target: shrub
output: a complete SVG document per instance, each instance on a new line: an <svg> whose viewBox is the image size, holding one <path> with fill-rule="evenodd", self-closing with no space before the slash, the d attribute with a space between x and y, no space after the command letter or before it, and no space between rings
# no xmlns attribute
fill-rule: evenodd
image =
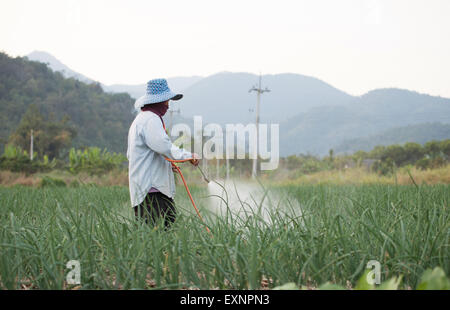
<svg viewBox="0 0 450 310"><path fill-rule="evenodd" d="M4 153L0 158L0 169L4 170L8 170L14 172L23 172L27 174L32 174L38 172L43 172L48 171L54 168L55 161L49 162L46 156L43 161L39 161L38 159L30 160L28 153L24 151L19 148L12 145L9 145L5 148Z"/></svg>
<svg viewBox="0 0 450 310"><path fill-rule="evenodd" d="M102 152L100 148L94 147L90 147L83 150L83 151L72 148L69 153L69 171L73 173L77 173L83 171L90 173L91 175L98 174L103 174L115 168L121 168L123 163L128 159L124 155L116 153L110 153L105 148Z"/></svg>
<svg viewBox="0 0 450 310"><path fill-rule="evenodd" d="M431 160L429 158L423 157L425 158L422 158L415 163L416 167L422 170L425 170L430 168L431 166Z"/></svg>

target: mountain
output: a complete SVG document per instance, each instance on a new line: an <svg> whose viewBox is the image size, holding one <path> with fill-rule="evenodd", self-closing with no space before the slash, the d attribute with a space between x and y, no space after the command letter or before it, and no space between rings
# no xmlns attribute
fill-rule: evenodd
<svg viewBox="0 0 450 310"><path fill-rule="evenodd" d="M186 89L180 106L183 116L189 118L195 115L202 115L204 122L213 122L221 124L230 123L241 123L255 122L256 93L248 90L258 83L259 76L248 73L240 73L222 72L204 78ZM324 105L337 106L355 101L353 97L316 78L297 74L285 73L287 74L262 75L262 89L266 86L271 90L261 95L261 109L260 118L261 122L281 122L291 116L307 111L312 107Z"/></svg>
<svg viewBox="0 0 450 310"><path fill-rule="evenodd" d="M86 84L72 78L68 79L58 72L53 72L47 65L21 57L13 58L0 52L0 140L3 145L7 142L10 135L18 126L23 116L32 104L38 108L39 112L48 119L60 120L67 116L78 134L73 142L75 147L96 146L103 148L107 148L111 151L124 153L126 149L128 129L134 117L133 112L134 100L127 94L106 94L98 83Z"/></svg>
<svg viewBox="0 0 450 310"><path fill-rule="evenodd" d="M318 155L326 155L330 148L335 148L341 145L340 152L350 151L343 148L345 141L355 138L364 138L381 133L391 128L433 122L450 123L450 100L401 89L378 89L359 97L349 95L318 79L297 74L262 75L262 88L268 87L270 91L261 95L261 105L260 122L265 123L280 123L280 154L284 156L292 154L307 153ZM238 73L222 72L205 78L186 89L184 99L179 104L183 117L190 118L195 115L202 115L204 123L254 123L255 113L248 110L256 108L256 94L247 92L251 86L258 82L258 76L247 73ZM421 137L427 141L435 138L431 131L427 131L430 135Z"/></svg>
<svg viewBox="0 0 450 310"><path fill-rule="evenodd" d="M223 124L233 122L249 122L254 121L254 112L256 104L256 94L247 92L250 88L258 83L259 76L248 73L221 72L204 78L199 76L167 78L169 85L174 92L184 92L184 97L180 104L182 116L186 118L191 118L195 115L201 115L204 120ZM324 105L339 105L354 101L355 98L318 79L298 74L284 73L286 74L262 75L263 88L266 84L270 88L270 92L264 93L261 98L261 113L260 118L262 122L277 122L282 121L293 115L304 112L313 107ZM65 77L73 77L82 81L93 81L67 67L50 54L43 52L32 52L28 57L48 64L53 71L61 71ZM119 84L108 85L101 84L105 92L118 93L127 92L132 98L137 98L144 94L146 89L146 84L134 85Z"/></svg>
<svg viewBox="0 0 450 310"><path fill-rule="evenodd" d="M195 115L201 115L205 121L221 123L242 122L246 123L254 121L254 112L256 105L256 96L254 92L250 93L248 91L252 86L257 84L259 76L253 74L241 73L222 72L206 77L196 76L167 78L169 85L174 92L184 92L184 98L180 105L182 115L186 118L191 118ZM297 74L285 73L287 74L267 75L262 76L263 85L268 85L271 91L262 95L261 100L261 111L260 118L262 122L280 122L295 114L306 111L312 107L323 105L338 105L354 101L353 97L316 78ZM85 83L95 83L92 79L72 70L49 53L36 51L26 56L31 60L47 63L51 69L62 73L64 77L72 77ZM146 84L131 85L123 84L106 85L100 84L105 91L111 93L121 93L125 92L135 99L143 95L146 89Z"/></svg>
<svg viewBox="0 0 450 310"><path fill-rule="evenodd" d="M338 147L341 152L349 151L341 146L348 140L358 138L368 138L382 133L389 129L411 125L416 125L428 122L439 122L445 124L450 124L450 99L426 95L411 91L399 89L378 89L357 98L354 102L340 106L322 106L311 109L305 113L301 113L280 124L280 147L282 155L290 154L309 153L317 155L325 155L329 149Z"/></svg>
<svg viewBox="0 0 450 310"><path fill-rule="evenodd" d="M376 146L381 145L403 144L407 142L413 142L423 144L431 140L441 141L450 138L450 124L434 123L422 123L415 125L410 125L402 127L397 127L386 130L374 135L363 137L345 140L340 144L334 148L335 154L344 153L352 153L360 150L365 151L369 151Z"/></svg>
<svg viewBox="0 0 450 310"><path fill-rule="evenodd" d="M50 69L56 72L61 72L65 78L74 78L80 81L88 84L95 83L95 81L71 69L56 58L52 55L46 52L40 51L34 51L26 56L29 60L41 62L47 64Z"/></svg>
<svg viewBox="0 0 450 310"><path fill-rule="evenodd" d="M420 142L433 139L438 135L445 137L445 131L438 133L438 125L427 125L427 123L440 123L444 126L450 123L450 99L430 96L407 90L394 88L373 90L362 96L352 96L316 78L297 74L286 73L262 76L262 88L268 87L271 91L261 94L260 122L265 123L280 123L280 152L282 156L293 154L306 153L317 155L325 155L332 148L342 152L348 152L354 149L357 145L365 149L375 141L381 145L393 141L403 141L401 137L407 138L407 134L395 135L405 128L413 129L418 135L421 129ZM240 72L221 72L207 77L192 76L168 79L169 85L174 91L183 92L184 98L178 102L171 103L173 109L181 109L181 114L173 114L173 123L182 122L192 124L192 116L197 115L203 116L203 124L214 122L219 124L234 123L251 123L255 121L256 93L248 90L258 83L259 76L253 74ZM108 92L127 92L135 99L145 92L145 84L141 85L121 85L101 86ZM64 76L70 75L80 80L88 78L67 68L44 53L40 52L39 57L47 61L54 70L61 69ZM15 120L16 115L4 116ZM166 115L165 119L168 123L170 118ZM125 130L121 135L127 135ZM126 115L130 117L128 109Z"/></svg>

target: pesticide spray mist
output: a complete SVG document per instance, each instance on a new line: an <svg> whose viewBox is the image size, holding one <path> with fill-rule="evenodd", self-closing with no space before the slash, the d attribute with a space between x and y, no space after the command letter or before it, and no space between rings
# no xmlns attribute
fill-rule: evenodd
<svg viewBox="0 0 450 310"><path fill-rule="evenodd" d="M243 219L249 216L256 216L270 225L275 213L297 217L301 216L301 207L297 200L292 198L286 193L266 189L260 184L256 182L234 180L216 180L208 183L208 209L217 215L224 216L227 212L231 212L235 217Z"/></svg>

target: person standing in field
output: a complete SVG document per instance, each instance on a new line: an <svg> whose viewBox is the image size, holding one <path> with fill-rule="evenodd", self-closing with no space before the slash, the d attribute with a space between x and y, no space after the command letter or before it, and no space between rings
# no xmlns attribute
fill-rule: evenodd
<svg viewBox="0 0 450 310"><path fill-rule="evenodd" d="M129 163L129 185L131 204L137 219L143 219L146 223L155 224L163 217L165 228L169 227L175 220L176 214L174 201L175 189L175 184L172 164L164 158L179 160L192 158L191 163L196 166L198 165L198 156L194 153L189 152L174 145L166 132L164 122L162 117L169 108L169 100L178 100L182 98L183 94L176 94L171 91L165 79L156 79L148 81L145 95L136 100L135 109L139 112L129 128L127 156Z"/></svg>

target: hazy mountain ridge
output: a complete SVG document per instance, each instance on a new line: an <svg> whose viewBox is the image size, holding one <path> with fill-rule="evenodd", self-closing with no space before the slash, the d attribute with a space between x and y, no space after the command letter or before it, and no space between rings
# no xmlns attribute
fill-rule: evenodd
<svg viewBox="0 0 450 310"><path fill-rule="evenodd" d="M185 97L182 104L182 113L187 117L201 114L206 122L215 122L221 124L243 122L243 123L254 122L254 112L249 112L250 109L254 111L256 107L256 93L248 91L258 83L259 76L248 73L238 73L222 72L207 77L196 83L185 91ZM317 105L342 105L353 101L355 98L318 79L297 74L285 73L286 74L262 75L262 88L268 87L271 91L261 95L260 122L280 122L293 115L304 112Z"/></svg>
<svg viewBox="0 0 450 310"><path fill-rule="evenodd" d="M349 139L359 138L379 134L391 128L421 124L429 122L439 122L445 124L450 124L450 99L425 95L410 91L397 89L380 89L359 97L356 101L347 105L338 107L318 107L296 116L280 124L281 137L280 141L282 153L287 154L309 153L323 155L327 153L330 148L335 148ZM390 97L390 93L396 93L394 97Z"/></svg>
<svg viewBox="0 0 450 310"><path fill-rule="evenodd" d="M450 99L423 94L413 91L393 88L377 89L360 96L352 96L316 78L290 73L262 76L262 88L268 87L271 91L261 95L261 106L260 121L264 123L280 123L280 154L285 155L303 153L322 155L327 153L330 148L342 148L346 141L380 135L393 128L438 122L444 124L450 123ZM232 123L250 123L255 121L256 93L248 91L252 86L257 85L259 76L243 72L221 72L207 77L180 77L178 81L168 79L169 85L176 91L184 93L184 99L176 103L181 111L181 116L174 115L174 124L200 114L203 118L203 125L212 122L221 124ZM122 85L102 86L107 91L128 92L133 97L138 97L145 92L145 84L140 85ZM186 89L181 90L183 82Z"/></svg>
<svg viewBox="0 0 450 310"><path fill-rule="evenodd" d="M47 66L54 71L61 72L65 78L74 78L82 82L89 84L95 82L95 81L73 70L64 64L55 57L47 52L39 51L34 51L26 56L29 60L41 62L49 65Z"/></svg>

